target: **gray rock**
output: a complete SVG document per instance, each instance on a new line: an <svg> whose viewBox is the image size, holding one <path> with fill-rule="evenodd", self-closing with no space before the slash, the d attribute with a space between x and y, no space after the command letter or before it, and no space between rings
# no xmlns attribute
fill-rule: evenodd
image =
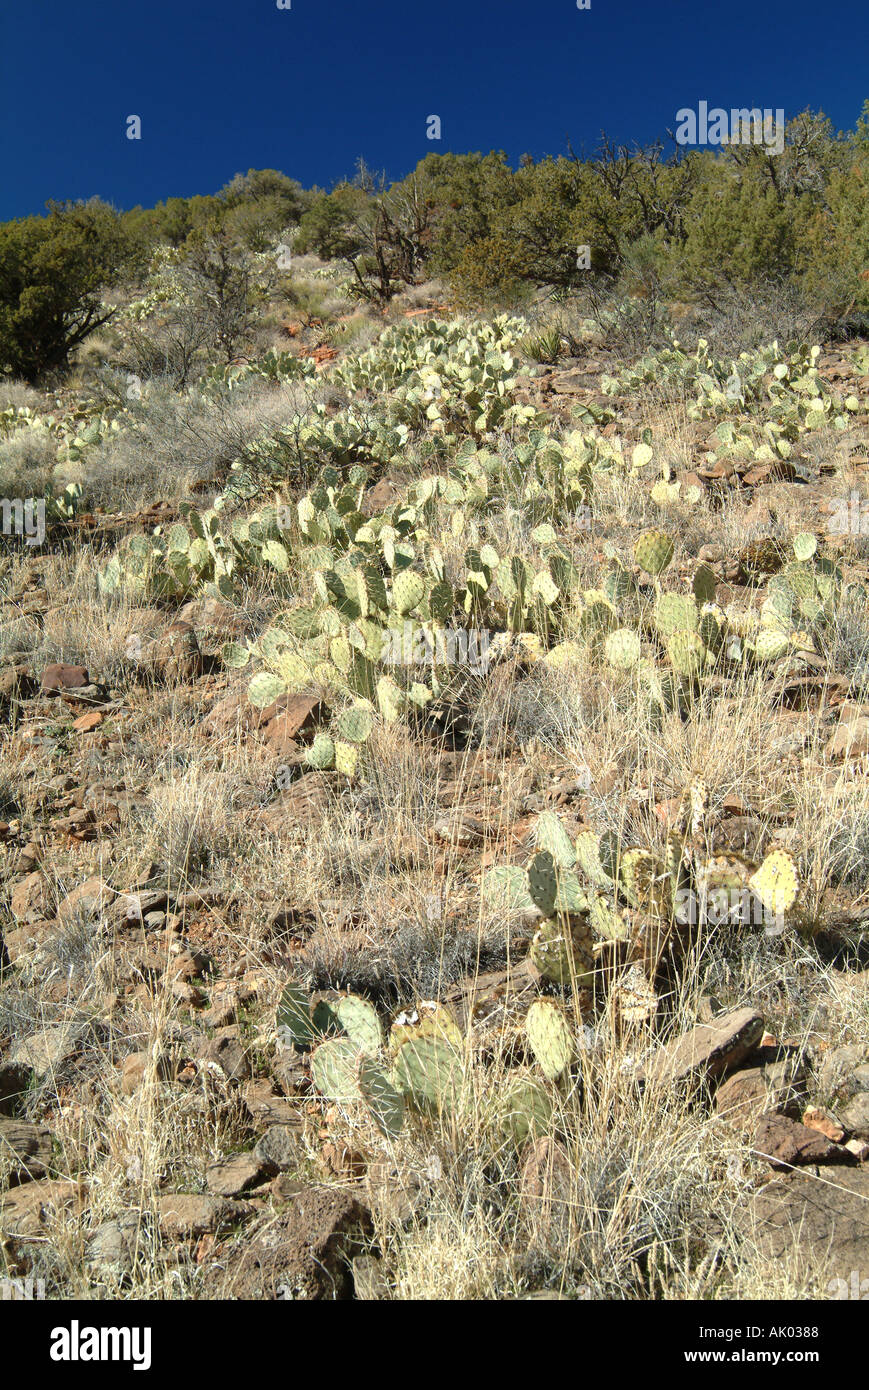
<svg viewBox="0 0 869 1390"><path fill-rule="evenodd" d="M298 1166L298 1139L294 1127L285 1125L274 1125L267 1129L258 1141L253 1152L255 1158L273 1174Z"/></svg>
<svg viewBox="0 0 869 1390"><path fill-rule="evenodd" d="M247 1191L265 1178L271 1175L271 1170L251 1153L243 1153L211 1163L206 1170L206 1182L210 1193L217 1196L228 1197L235 1197Z"/></svg>
<svg viewBox="0 0 869 1390"><path fill-rule="evenodd" d="M132 1271L142 1223L140 1213L130 1211L99 1225L88 1240L84 1258L85 1267L93 1274L100 1274L120 1278Z"/></svg>

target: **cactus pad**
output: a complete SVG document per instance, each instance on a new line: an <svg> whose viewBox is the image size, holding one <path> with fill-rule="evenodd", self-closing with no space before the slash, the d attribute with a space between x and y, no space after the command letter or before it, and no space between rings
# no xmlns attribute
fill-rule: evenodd
<svg viewBox="0 0 869 1390"><path fill-rule="evenodd" d="M641 653L641 646L640 639L637 633L631 629L621 628L611 633L606 639L604 646L605 657L613 667L624 670L632 668L639 661Z"/></svg>
<svg viewBox="0 0 869 1390"><path fill-rule="evenodd" d="M650 529L641 534L634 547L634 557L638 565L649 574L656 577L662 573L671 562L674 552L674 542L668 534L658 529Z"/></svg>
<svg viewBox="0 0 869 1390"><path fill-rule="evenodd" d="M371 1057L376 1057L383 1042L383 1033L377 1013L373 1006L363 998L351 994L341 997L334 1007L333 1011L340 1025L358 1050Z"/></svg>
<svg viewBox="0 0 869 1390"><path fill-rule="evenodd" d="M526 1016L525 1029L529 1045L544 1074L551 1080L557 1080L570 1064L574 1054L574 1039L563 1012L557 1003L549 999L537 999L530 1007Z"/></svg>
<svg viewBox="0 0 869 1390"><path fill-rule="evenodd" d="M446 1041L434 1038L417 1038L404 1043L399 1049L395 1060L394 1077L397 1086L417 1109L450 1109L454 1105L461 1081L462 1065L460 1056Z"/></svg>
<svg viewBox="0 0 869 1390"><path fill-rule="evenodd" d="M792 908L796 901L800 887L798 869L793 856L785 850L777 849L769 853L764 859L760 867L749 879L749 885L763 905L766 911L776 917L782 916Z"/></svg>

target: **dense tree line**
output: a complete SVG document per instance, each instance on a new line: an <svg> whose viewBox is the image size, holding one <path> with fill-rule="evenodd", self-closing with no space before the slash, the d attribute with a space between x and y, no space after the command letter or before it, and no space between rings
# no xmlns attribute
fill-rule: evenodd
<svg viewBox="0 0 869 1390"><path fill-rule="evenodd" d="M447 278L460 305L471 308L517 301L541 285L566 292L596 283L613 284L626 294L650 294L714 306L729 294L760 282L788 284L835 316L869 310L869 100L853 132L838 134L824 116L807 110L789 123L780 154L762 144L735 143L718 148L650 147L631 149L604 141L594 157L523 158L514 170L504 154L428 154L407 177L389 185L360 162L356 176L328 191L309 189L274 169L238 174L216 195L169 199L153 208L120 213L98 200L77 204L50 204L47 215L0 224L0 371L33 379L65 365L72 350L112 315L101 295L106 285L141 281L157 248L176 247L192 266L238 281L245 258L291 237L295 250L343 261L358 297L383 305L402 288L436 276Z"/></svg>

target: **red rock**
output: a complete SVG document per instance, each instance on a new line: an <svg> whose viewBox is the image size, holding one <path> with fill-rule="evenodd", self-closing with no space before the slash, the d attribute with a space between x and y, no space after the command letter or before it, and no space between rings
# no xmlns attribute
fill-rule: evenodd
<svg viewBox="0 0 869 1390"><path fill-rule="evenodd" d="M766 1159L775 1169L787 1169L793 1166L836 1163L853 1161L853 1156L841 1146L831 1141L823 1135L799 1122L781 1114L767 1113L761 1117L756 1132L754 1144L755 1156Z"/></svg>
<svg viewBox="0 0 869 1390"><path fill-rule="evenodd" d="M840 1142L844 1139L845 1131L826 1111L818 1107L807 1107L802 1116L802 1121L805 1126L818 1132L833 1142Z"/></svg>
<svg viewBox="0 0 869 1390"><path fill-rule="evenodd" d="M75 720L72 727L79 732L88 732L99 726L103 721L104 716L100 711L93 710L84 714Z"/></svg>
<svg viewBox="0 0 869 1390"><path fill-rule="evenodd" d="M90 679L87 667L68 665L61 663L55 663L47 666L44 671L41 680L41 686L44 691L79 688L90 684Z"/></svg>
<svg viewBox="0 0 869 1390"><path fill-rule="evenodd" d="M32 872L15 886L11 895L10 906L13 917L19 922L32 923L45 920L50 915L48 883L40 872Z"/></svg>
<svg viewBox="0 0 869 1390"><path fill-rule="evenodd" d="M328 711L320 697L306 694L292 695L287 694L281 697L263 711L258 722L270 746L277 751L291 752L296 742L307 743L312 741L318 727L328 715Z"/></svg>
<svg viewBox="0 0 869 1390"><path fill-rule="evenodd" d="M826 751L828 757L834 759L859 756L869 752L869 717L862 715L849 719L841 718L828 743ZM847 704L843 709L848 708Z"/></svg>

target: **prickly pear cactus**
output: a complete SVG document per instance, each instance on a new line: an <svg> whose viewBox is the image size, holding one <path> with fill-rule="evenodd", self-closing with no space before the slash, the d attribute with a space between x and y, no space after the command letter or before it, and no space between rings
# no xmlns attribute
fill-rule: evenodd
<svg viewBox="0 0 869 1390"><path fill-rule="evenodd" d="M519 1147L530 1138L538 1138L547 1134L551 1129L553 1121L553 1102L544 1084L530 1072L526 1073L519 1072L513 1075L498 1100L501 1131Z"/></svg>
<svg viewBox="0 0 869 1390"><path fill-rule="evenodd" d="M569 1067L574 1055L574 1038L562 1009L552 1000L543 998L535 1001L529 1008L525 1023L525 1030L529 1045L545 1076L556 1081Z"/></svg>
<svg viewBox="0 0 869 1390"><path fill-rule="evenodd" d="M432 1037L421 1037L403 1043L397 1052L393 1070L393 1076L396 1086L416 1109L440 1111L454 1109L462 1081L462 1061L460 1056L448 1042Z"/></svg>
<svg viewBox="0 0 869 1390"><path fill-rule="evenodd" d="M637 564L650 575L657 578L671 563L674 552L674 544L672 538L665 532L653 528L642 533L635 543L634 556Z"/></svg>
<svg viewBox="0 0 869 1390"><path fill-rule="evenodd" d="M594 961L591 936L587 917L582 914L545 919L533 937L529 953L532 963L544 978L559 985L573 984L578 988L591 988L594 982Z"/></svg>

